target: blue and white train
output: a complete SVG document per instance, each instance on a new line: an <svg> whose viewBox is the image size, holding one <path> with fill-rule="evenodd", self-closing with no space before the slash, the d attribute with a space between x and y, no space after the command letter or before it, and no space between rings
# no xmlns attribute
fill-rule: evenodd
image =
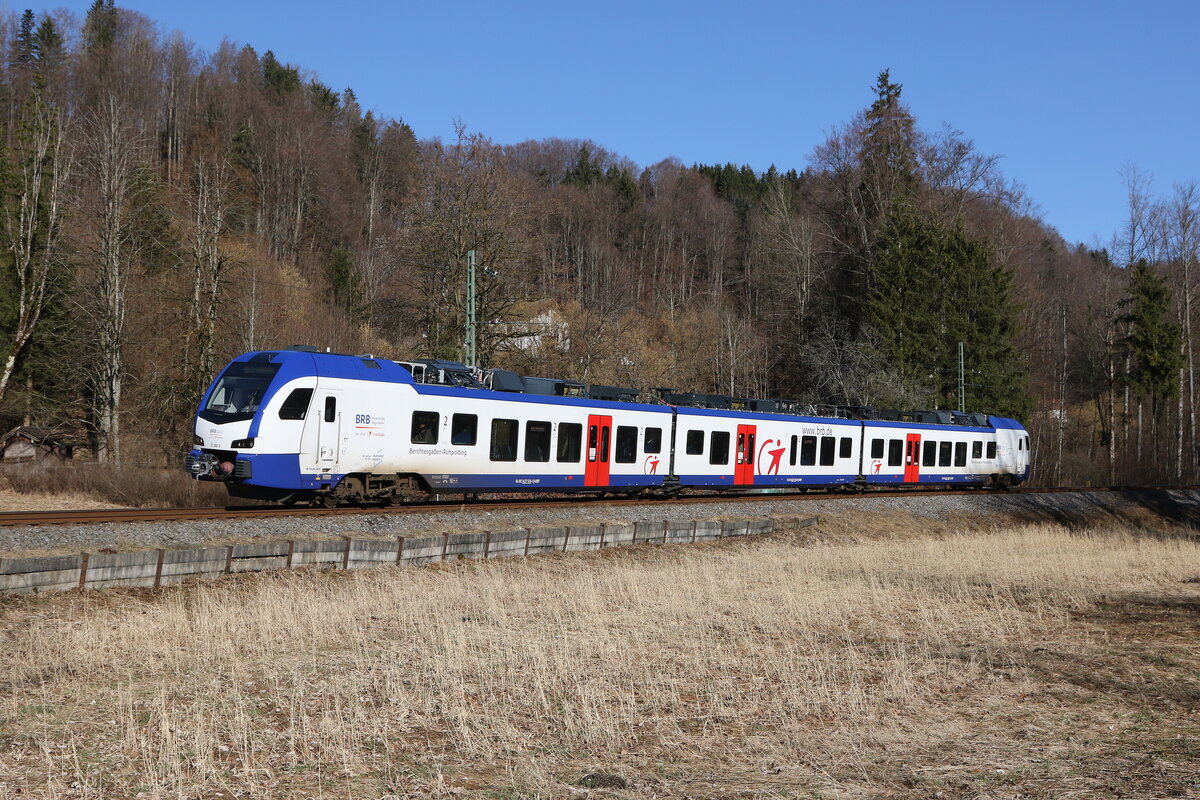
<svg viewBox="0 0 1200 800"><path fill-rule="evenodd" d="M403 501L434 493L526 492L671 493L680 489L861 488L877 485L1017 485L1029 479L1029 437L1017 420L942 411L827 417L802 414L791 404L656 391L654 402L637 402L635 391L520 376L502 371L474 372L456 362L398 362L378 358L326 353L300 347L248 353L230 363L204 394L196 421L194 443L185 466L196 479L222 481L234 497L320 504Z"/></svg>

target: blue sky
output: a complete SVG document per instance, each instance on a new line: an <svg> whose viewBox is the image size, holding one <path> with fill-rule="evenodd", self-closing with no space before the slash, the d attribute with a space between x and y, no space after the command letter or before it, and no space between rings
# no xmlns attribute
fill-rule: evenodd
<svg viewBox="0 0 1200 800"><path fill-rule="evenodd" d="M420 137L450 136L456 119L502 143L547 137L588 138L644 166L673 155L684 162L731 162L801 169L829 131L869 104L876 74L886 66L904 87L903 96L925 130L953 124L984 152L1002 156L1002 171L1024 185L1046 220L1070 242L1105 245L1125 217L1121 168L1130 163L1154 177L1153 189L1166 195L1174 182L1200 180L1200 23L1200 2L1154 2L875 2L625 2L421 2L200 0L189 2L118 0L210 51L224 38L274 52L282 61L303 67L334 88L353 87L364 106L408 122ZM61 5L82 14L92 0L71 0Z"/></svg>

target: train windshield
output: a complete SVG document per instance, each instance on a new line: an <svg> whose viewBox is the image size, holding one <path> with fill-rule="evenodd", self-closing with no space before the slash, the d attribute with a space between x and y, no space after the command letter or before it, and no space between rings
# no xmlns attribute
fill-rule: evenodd
<svg viewBox="0 0 1200 800"><path fill-rule="evenodd" d="M251 419L265 399L268 386L279 369L279 364L240 362L233 362L223 373L214 388L207 403L200 413L202 418L218 424Z"/></svg>

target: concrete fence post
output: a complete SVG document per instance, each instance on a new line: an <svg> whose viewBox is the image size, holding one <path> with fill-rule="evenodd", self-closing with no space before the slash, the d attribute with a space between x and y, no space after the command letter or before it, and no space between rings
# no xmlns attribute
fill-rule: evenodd
<svg viewBox="0 0 1200 800"><path fill-rule="evenodd" d="M602 522L599 549L604 549L606 546L606 538L607 524Z"/></svg>
<svg viewBox="0 0 1200 800"><path fill-rule="evenodd" d="M81 553L81 559L79 583L79 588L82 590L86 588L86 584L90 555L87 551Z"/></svg>
<svg viewBox="0 0 1200 800"><path fill-rule="evenodd" d="M403 557L405 542L405 537L399 536L397 538L398 544L396 560L396 565L400 565Z"/></svg>
<svg viewBox="0 0 1200 800"><path fill-rule="evenodd" d="M352 543L352 538L349 536L343 536L344 541L344 545L342 561L342 569L348 569L349 560Z"/></svg>
<svg viewBox="0 0 1200 800"><path fill-rule="evenodd" d="M230 574L232 570L232 562L234 547L233 545L227 545L226 547L225 574Z"/></svg>
<svg viewBox="0 0 1200 800"><path fill-rule="evenodd" d="M295 540L289 540L286 561L286 568L290 570L293 566L295 547Z"/></svg>
<svg viewBox="0 0 1200 800"><path fill-rule="evenodd" d="M662 544L666 544L668 536L668 531L669 523L668 519L663 521L662 538Z"/></svg>
<svg viewBox="0 0 1200 800"><path fill-rule="evenodd" d="M565 529L564 540L562 546L562 552L566 552L570 538L572 530L572 526L566 526Z"/></svg>
<svg viewBox="0 0 1200 800"><path fill-rule="evenodd" d="M526 536L523 555L528 557L532 531L532 527L526 527Z"/></svg>
<svg viewBox="0 0 1200 800"><path fill-rule="evenodd" d="M483 557L484 561L490 557L490 549L491 537L492 535L490 531L485 531L484 550Z"/></svg>
<svg viewBox="0 0 1200 800"><path fill-rule="evenodd" d="M161 586L161 582L165 553L165 549L159 548L157 551L157 556L156 567L153 586L157 588Z"/></svg>

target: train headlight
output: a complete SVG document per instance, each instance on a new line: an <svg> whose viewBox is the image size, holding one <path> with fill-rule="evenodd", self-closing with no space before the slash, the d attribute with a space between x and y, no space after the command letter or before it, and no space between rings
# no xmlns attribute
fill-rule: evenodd
<svg viewBox="0 0 1200 800"><path fill-rule="evenodd" d="M251 437L246 439L238 440L233 441L231 446L236 449L252 449L254 446L255 438Z"/></svg>
<svg viewBox="0 0 1200 800"><path fill-rule="evenodd" d="M201 436L193 434L193 445L200 446L204 446L204 440Z"/></svg>

